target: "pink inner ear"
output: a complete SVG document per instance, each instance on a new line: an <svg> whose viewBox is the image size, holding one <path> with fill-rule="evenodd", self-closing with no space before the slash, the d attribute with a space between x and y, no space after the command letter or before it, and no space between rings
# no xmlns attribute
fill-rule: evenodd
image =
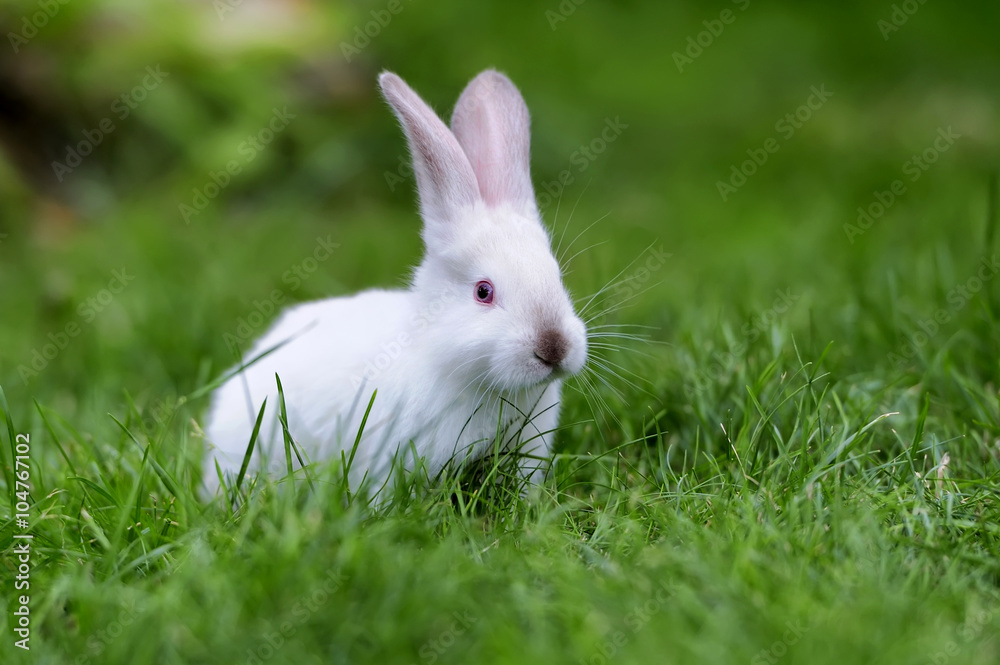
<svg viewBox="0 0 1000 665"><path fill-rule="evenodd" d="M528 158L514 137L506 137L502 134L500 120L495 117L496 111L484 108L473 124L474 131L470 131L468 146L463 146L470 158L478 183L481 196L487 204L494 207L512 199L520 199L531 195L520 190L517 176L520 169L527 168Z"/></svg>
<svg viewBox="0 0 1000 665"><path fill-rule="evenodd" d="M380 77L380 84L386 99L400 120L410 145L420 198L421 210L426 220L442 221L450 218L456 209L474 204L479 197L477 178L465 153L450 130L433 111L401 78L386 71Z"/></svg>
<svg viewBox="0 0 1000 665"><path fill-rule="evenodd" d="M528 112L520 93L506 77L494 71L487 71L476 77L467 87L458 101L452 120L452 130L469 159L478 182L480 194L486 204L494 207L505 203L519 205L527 203L534 207L534 196L530 178L530 122Z"/></svg>

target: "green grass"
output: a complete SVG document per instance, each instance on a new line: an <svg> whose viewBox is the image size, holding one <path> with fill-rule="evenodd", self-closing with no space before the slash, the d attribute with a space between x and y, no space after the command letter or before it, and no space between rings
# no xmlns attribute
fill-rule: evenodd
<svg viewBox="0 0 1000 665"><path fill-rule="evenodd" d="M111 102L151 62L173 73L64 184L37 175L8 131L0 147L0 459L5 470L0 517L0 661L42 663L764 663L993 664L1000 658L1000 282L981 266L997 249L1000 80L995 63L996 4L965 11L927 2L886 42L875 24L893 10L855 2L837 8L754 3L681 75L670 55L725 7L584 3L553 32L537 5L503 3L409 5L349 67L337 47L375 5L311 7L290 28L258 33L234 12L221 24L170 4L132 16L129 31L96 31L106 0L72 3L16 57L25 74L11 79L48 124L18 126L22 135L59 149L107 114ZM400 283L420 253L411 182L391 185L404 144L388 110L374 95L374 71L395 68L443 112L474 73L491 64L508 71L533 108L533 172L539 192L570 168L574 179L544 216L568 250L567 285L582 303L607 284L592 325L623 325L646 340L595 338L593 370L568 384L552 470L542 489L523 497L502 458L434 483L415 472L388 505L374 510L344 488L336 459L294 479L246 477L229 500L199 500L207 388L233 363L230 339L252 340L285 304ZM14 648L17 525L7 515L17 433L31 434L31 653ZM188 226L177 208L285 103L298 117ZM724 203L716 186L823 82L835 94ZM915 181L902 166L950 125L963 136ZM897 178L908 188L861 236L844 231ZM582 171L572 155L617 116L629 127ZM0 27L17 26L34 1L0 13ZM326 260L310 263L321 237L341 245ZM132 278L119 290L113 270Z"/></svg>

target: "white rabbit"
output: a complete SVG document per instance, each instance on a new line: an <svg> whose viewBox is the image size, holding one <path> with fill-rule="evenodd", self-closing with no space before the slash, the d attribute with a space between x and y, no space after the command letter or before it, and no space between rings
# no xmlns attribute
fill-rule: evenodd
<svg viewBox="0 0 1000 665"><path fill-rule="evenodd" d="M378 77L382 93L401 123L410 147L419 196L426 253L407 290L377 290L298 305L287 310L244 358L250 361L270 348L279 347L226 382L215 392L206 429L211 458L205 469L205 484L210 491L219 486L214 461L228 474L240 469L260 405L268 398L258 442L274 471L286 468L275 375L281 379L291 437L312 461L350 453L373 391L378 390L349 474L354 489L365 476L376 490L386 480L398 450L406 467L413 468L410 443L433 477L449 463L475 459L492 450L498 431L505 431L501 446L522 445L521 470L532 483L541 480L557 423L561 381L581 370L587 358L587 328L574 311L535 201L529 166L529 114L521 94L506 76L488 69L471 81L456 104L450 129L399 76L385 71Z"/></svg>

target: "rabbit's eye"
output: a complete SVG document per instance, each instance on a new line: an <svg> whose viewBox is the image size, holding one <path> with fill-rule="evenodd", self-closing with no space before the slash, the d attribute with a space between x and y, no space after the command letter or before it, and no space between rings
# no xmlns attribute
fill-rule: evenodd
<svg viewBox="0 0 1000 665"><path fill-rule="evenodd" d="M475 294L477 301L478 301L484 304L490 304L493 302L494 294L494 288L491 282L484 280L478 282L475 287Z"/></svg>

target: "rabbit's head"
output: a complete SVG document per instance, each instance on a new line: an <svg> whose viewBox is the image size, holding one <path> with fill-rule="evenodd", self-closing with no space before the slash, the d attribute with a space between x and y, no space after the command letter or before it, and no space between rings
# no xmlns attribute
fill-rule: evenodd
<svg viewBox="0 0 1000 665"><path fill-rule="evenodd" d="M587 357L586 327L575 311L561 278L561 270L552 253L550 239L539 215L530 176L529 113L519 92L507 77L490 69L477 76L466 88L455 107L450 129L402 79L387 71L379 77L382 92L401 122L410 146L419 195L426 255L414 276L413 289L422 300L419 327L431 331L436 355L456 377L468 377L493 390L514 391L579 373Z"/></svg>

